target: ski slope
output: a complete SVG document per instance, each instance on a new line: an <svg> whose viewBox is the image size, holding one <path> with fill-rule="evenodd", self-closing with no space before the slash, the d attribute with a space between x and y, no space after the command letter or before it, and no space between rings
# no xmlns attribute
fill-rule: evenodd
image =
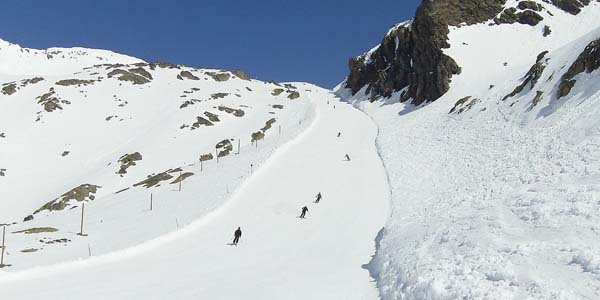
<svg viewBox="0 0 600 300"><path fill-rule="evenodd" d="M600 177L600 126L597 120L600 109L599 70L577 75L577 82L568 96L557 98L561 79L587 45L600 38L600 3L594 1L576 17L557 10L544 1L536 2L546 6L544 22L534 27L515 24L496 26L485 24L451 27L448 41L451 47L443 50L462 67L461 74L452 77L449 91L433 103L417 106L400 101L402 90L388 98L371 99L366 86L353 96L349 90L338 87L337 93L371 116L380 128L377 144L390 178L392 198L391 215L379 237L377 253L369 266L384 300L409 299L453 300L458 299L600 299L600 229L599 181ZM537 82L527 84L524 89L508 97L525 78L542 51L547 51ZM541 29L545 24L552 28L552 35L544 37ZM510 0L506 6L515 6L518 2Z"/></svg>
<svg viewBox="0 0 600 300"><path fill-rule="evenodd" d="M238 188L224 205L179 230L130 248L82 260L0 274L0 289L3 299L295 299L377 299L378 292L363 264L367 264L376 249L374 239L388 217L389 195L387 176L374 143L379 130L368 117L348 104L338 102L331 92L306 85L297 85L307 89L307 96L316 108L311 125L294 139L282 146ZM233 232L240 225L243 232L240 245L230 246ZM297 218L303 205L310 207L306 220ZM323 198L319 204L311 203L318 192L322 192ZM351 162L344 159L346 152L351 158Z"/></svg>

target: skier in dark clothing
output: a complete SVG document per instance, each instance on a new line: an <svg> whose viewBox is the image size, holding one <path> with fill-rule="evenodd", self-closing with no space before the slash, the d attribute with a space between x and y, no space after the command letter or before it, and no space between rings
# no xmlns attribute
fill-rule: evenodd
<svg viewBox="0 0 600 300"><path fill-rule="evenodd" d="M351 160L348 154L346 154L345 157L347 161L350 161Z"/></svg>
<svg viewBox="0 0 600 300"><path fill-rule="evenodd" d="M341 136L341 132L338 132L337 137L340 137Z"/></svg>
<svg viewBox="0 0 600 300"><path fill-rule="evenodd" d="M237 246L237 245L242 234L242 232L240 228L241 227L238 227L234 234L234 239L232 243L232 244Z"/></svg>
<svg viewBox="0 0 600 300"><path fill-rule="evenodd" d="M307 211L308 213L308 209L305 205L302 209L302 214L301 212L300 218L303 219L305 218Z"/></svg>
<svg viewBox="0 0 600 300"><path fill-rule="evenodd" d="M319 203L322 198L322 196L320 192L316 195L316 199L314 203Z"/></svg>

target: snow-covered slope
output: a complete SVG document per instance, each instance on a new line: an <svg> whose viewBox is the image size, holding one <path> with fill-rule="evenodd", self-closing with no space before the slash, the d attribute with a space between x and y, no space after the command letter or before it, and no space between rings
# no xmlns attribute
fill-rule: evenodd
<svg viewBox="0 0 600 300"><path fill-rule="evenodd" d="M101 64L114 63L122 63L127 64L143 62L139 59L105 50L90 49L82 48L50 48L42 50L26 48L20 46L0 39L0 74L9 75L52 75L69 74L79 71L85 67Z"/></svg>
<svg viewBox="0 0 600 300"><path fill-rule="evenodd" d="M313 105L305 97L306 91L291 84L268 83L250 79L241 71L197 69L164 63L136 62L132 64L120 64L122 57L109 54L100 58L105 64L84 67L73 73L57 75L52 66L32 75L1 75L0 112L0 224L7 224L11 243L7 257L14 270L71 260L89 255L88 244L97 255L137 245L183 226L222 205L232 191L280 145L302 131L312 118ZM56 62L56 67L66 65L66 69L94 61L80 58L92 53L99 55L102 51L87 50L65 58L68 63ZM87 201L85 228L88 237L78 237L81 205ZM37 52L32 56L17 57L16 65L37 66L33 61L39 58Z"/></svg>
<svg viewBox="0 0 600 300"><path fill-rule="evenodd" d="M0 274L0 291L8 299L272 299L377 299L377 291L364 266L374 251L374 237L388 215L388 190L386 175L374 145L377 129L369 118L346 103L341 103L328 91L307 84L293 83L301 90L308 90L305 95L314 105L315 110L310 127L281 148L257 170L250 177L231 197L227 204L181 229L135 247L98 256L96 252L103 242L95 240L91 243L92 258L57 265ZM186 183L183 192L164 191L162 200L153 212L143 212L143 203L129 211L133 218L129 223L140 224L137 219L148 218L153 214L163 214L163 219L156 219L161 225L175 231L175 220L161 212L178 202L187 205L186 199L177 196L202 183L198 180ZM108 229L94 217L101 217L101 207L95 207L88 240ZM239 245L231 246L232 233L239 225L243 232ZM87 256L87 245L80 245L73 257ZM310 207L306 219L299 219L300 209L305 205ZM191 193L200 197L194 201L205 201L204 190ZM319 191L324 198L317 204L312 202ZM119 205L133 199L120 199L112 204ZM12 268L29 262L20 259ZM352 161L343 159L347 152ZM113 242L108 236L104 243ZM104 214L105 224L108 216Z"/></svg>
<svg viewBox="0 0 600 300"><path fill-rule="evenodd" d="M535 1L544 7L539 13L544 20L534 26L519 24L490 25L493 21L468 26L450 27L448 36L449 48L443 52L454 60L462 71L452 77L448 91L431 104L415 106L401 96L405 90L396 91L388 98L373 96L367 86L354 95L341 84L336 92L369 114L381 128L377 143L388 173L392 188L392 215L378 239L378 250L369 267L384 299L600 299L599 223L600 127L597 119L600 112L600 91L596 40L600 39L600 3L592 2L577 15L570 14L542 1ZM518 6L517 1L507 1L505 7ZM546 35L544 26L551 28L551 33Z"/></svg>

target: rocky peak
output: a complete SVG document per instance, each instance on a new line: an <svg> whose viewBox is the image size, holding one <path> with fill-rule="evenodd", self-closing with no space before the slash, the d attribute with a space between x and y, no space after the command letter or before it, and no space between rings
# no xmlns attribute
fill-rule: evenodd
<svg viewBox="0 0 600 300"><path fill-rule="evenodd" d="M449 47L447 40L449 31L448 26L471 25L489 20L497 16L501 12L505 0L487 0L483 1L471 0L425 0L418 8L413 22L401 24L391 29L377 48L371 53L350 59L350 73L345 84L354 94L368 84L368 91L373 99L380 96L389 97L393 92L404 90L402 97L403 102L411 98L415 105L435 100L444 94L449 88L449 83L452 75L460 73L460 68L454 60L442 52L443 48Z"/></svg>
<svg viewBox="0 0 600 300"><path fill-rule="evenodd" d="M363 55L350 59L349 66L350 72L343 87L349 88L354 95L366 86L371 100L381 97L389 97L395 92L401 92L401 101L412 99L412 103L416 105L436 100L448 91L452 75L461 73L461 69L454 59L444 54L443 49L449 47L448 40L449 26L467 26L492 20L489 25L499 25L517 23L532 26L538 25L544 18L538 13L544 10L544 5L553 5L573 15L578 14L585 5L590 4L590 0L543 0L537 1L527 0L519 1L515 7L506 7L506 0L423 0L412 22L401 23L391 28L377 47ZM547 25L543 31L545 37L552 32Z"/></svg>

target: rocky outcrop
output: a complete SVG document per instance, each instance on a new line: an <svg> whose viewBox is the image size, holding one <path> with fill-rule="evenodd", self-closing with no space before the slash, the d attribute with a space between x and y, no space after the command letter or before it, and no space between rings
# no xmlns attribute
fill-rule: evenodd
<svg viewBox="0 0 600 300"><path fill-rule="evenodd" d="M590 0L544 0L545 2L549 2L561 9L571 14L576 15L580 13L582 8L590 3Z"/></svg>
<svg viewBox="0 0 600 300"><path fill-rule="evenodd" d="M128 81L134 84L144 84L149 83L152 79L150 75L149 77L141 75L147 73L148 76L150 74L146 72L141 72L142 68L138 68L134 69L131 69L127 71L120 69L116 69L112 71L107 74L109 78L115 77L121 81Z"/></svg>
<svg viewBox="0 0 600 300"><path fill-rule="evenodd" d="M473 106L480 102L480 99L471 97L472 96L467 96L463 98L462 98L457 101L453 107L449 112L449 114L460 114L471 109Z"/></svg>
<svg viewBox="0 0 600 300"><path fill-rule="evenodd" d="M37 103L42 105L45 111L48 112L52 112L56 110L57 109L61 109L62 111L62 108L60 104L62 101L56 95L54 88L50 88L50 90L46 93L35 98L39 101Z"/></svg>
<svg viewBox="0 0 600 300"><path fill-rule="evenodd" d="M524 24L534 26L538 24L539 22L543 20L543 19L544 18L534 11L530 10L526 10L522 12L520 12L516 15L518 16L517 22L521 24Z"/></svg>
<svg viewBox="0 0 600 300"><path fill-rule="evenodd" d="M45 80L41 77L33 77L35 78L21 80L19 84L16 83L18 82L12 82L3 84L2 87L1 92L5 95L11 95L17 92L19 89L31 84L35 84L39 82Z"/></svg>
<svg viewBox="0 0 600 300"><path fill-rule="evenodd" d="M127 173L127 169L133 166L135 166L137 161L141 161L142 160L142 156L139 152L135 152L130 154L126 154L120 157L118 161L121 165L117 173L118 174L122 176Z"/></svg>
<svg viewBox="0 0 600 300"><path fill-rule="evenodd" d="M90 201L95 199L95 195L100 186L89 184L83 184L65 193L58 198L51 201L47 203L33 213L36 214L44 210L53 211L57 211L62 210L70 206L70 202L74 200L78 202L86 201Z"/></svg>
<svg viewBox="0 0 600 300"><path fill-rule="evenodd" d="M541 77L546 67L548 59L543 59L548 52L549 51L544 51L537 56L536 62L529 70L526 74L524 79L522 83L518 86L510 93L504 97L503 96L503 101L518 94L522 92L529 83L531 89L533 89L536 84Z"/></svg>
<svg viewBox="0 0 600 300"><path fill-rule="evenodd" d="M234 75L243 80L249 81L250 79L250 77L242 70L235 70L231 71Z"/></svg>
<svg viewBox="0 0 600 300"><path fill-rule="evenodd" d="M569 68L566 73L562 76L560 86L559 84L558 98L568 95L576 83L575 76L584 72L590 73L600 68L600 39L590 42Z"/></svg>
<svg viewBox="0 0 600 300"><path fill-rule="evenodd" d="M226 73L208 72L205 74L213 78L215 81L219 82L228 81L231 76L230 74Z"/></svg>
<svg viewBox="0 0 600 300"><path fill-rule="evenodd" d="M543 7L541 5L534 1L522 1L518 3L517 7L522 10L526 10L528 9L536 11L541 11Z"/></svg>
<svg viewBox="0 0 600 300"><path fill-rule="evenodd" d="M75 85L79 86L82 85L86 86L87 85L92 84L96 81L92 80L88 80L74 79L68 79L64 80L60 80L55 83L56 85L65 86L70 86Z"/></svg>
<svg viewBox="0 0 600 300"><path fill-rule="evenodd" d="M412 103L417 104L436 100L448 90L451 77L456 74L460 73L460 68L452 58L444 54L442 49L449 47L447 40L447 36L449 32L448 26L469 25L484 22L497 16L502 10L505 0L425 0L419 7L413 22L399 25L391 29L377 48L371 52L351 59L349 63L350 73L344 85L355 94L367 85L372 99L381 96L388 97L394 92L405 89L401 98L402 102L412 98Z"/></svg>
<svg viewBox="0 0 600 300"><path fill-rule="evenodd" d="M226 139L216 144L215 148L216 148L217 157L223 157L227 156L231 153L233 149L233 145L232 145L230 140L228 139Z"/></svg>
<svg viewBox="0 0 600 300"><path fill-rule="evenodd" d="M219 111L223 111L227 113L231 114L237 117L242 117L246 114L245 113L243 110L239 109L235 109L224 106L219 106L217 108Z"/></svg>
<svg viewBox="0 0 600 300"><path fill-rule="evenodd" d="M494 23L498 25L503 24L509 24L518 23L533 26L537 25L541 21L543 20L543 17L536 12L533 10L528 9L526 10L517 12L517 8L512 7L504 10L498 17L494 18ZM531 5L519 5L519 8L523 7L527 7Z"/></svg>
<svg viewBox="0 0 600 300"><path fill-rule="evenodd" d="M192 74L191 72L187 71L181 71L179 75L177 77L178 79L183 80L185 78L191 80L197 80L201 79L197 77Z"/></svg>

